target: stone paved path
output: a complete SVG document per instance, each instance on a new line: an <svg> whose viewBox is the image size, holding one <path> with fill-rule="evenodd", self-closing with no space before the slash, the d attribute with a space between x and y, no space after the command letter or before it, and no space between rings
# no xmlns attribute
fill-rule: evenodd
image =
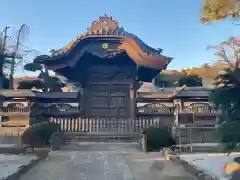
<svg viewBox="0 0 240 180"><path fill-rule="evenodd" d="M74 150L70 150L69 146L66 150L51 152L48 158L34 167L20 178L20 180L195 180L197 179L185 171L179 164L175 164L171 161L164 161L159 153L153 153L145 154L140 152L136 149L134 144L125 143L119 144L114 144L112 143L108 144L92 144L78 145L80 144L71 145ZM83 151L77 151L77 147L81 148Z"/></svg>
<svg viewBox="0 0 240 180"><path fill-rule="evenodd" d="M0 154L0 180L1 180L5 179L13 174L17 173L20 167L21 168L23 166L27 166L32 160L36 160L37 158L36 156L32 155L23 155L5 154Z"/></svg>

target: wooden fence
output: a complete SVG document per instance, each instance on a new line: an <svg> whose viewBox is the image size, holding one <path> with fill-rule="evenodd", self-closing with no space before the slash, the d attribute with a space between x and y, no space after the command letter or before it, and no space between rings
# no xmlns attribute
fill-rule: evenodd
<svg viewBox="0 0 240 180"><path fill-rule="evenodd" d="M25 120L20 120L16 121L13 120L6 122L0 122L0 134L4 135L13 136L20 136L29 126L29 122Z"/></svg>
<svg viewBox="0 0 240 180"><path fill-rule="evenodd" d="M211 123L215 123L214 118L203 118L208 113L216 116L214 108L207 106L189 106L189 108L185 108L182 112L178 112L177 114L173 115L174 108L168 108L160 106L158 111L155 115L155 113L145 115L144 111L149 108L144 106L143 113L141 108L137 109L140 113L138 119L120 118L81 118L77 112L74 113L78 115L74 115L73 116L74 112L70 111L71 107L69 106L64 106L64 108L60 108L58 112L54 113L55 114L67 113L70 115L64 116L58 115L50 116L46 116L46 121L49 120L60 124L62 131L67 132L78 132L101 133L101 132L108 133L139 133L145 128L152 127L150 126L159 127L163 126L172 127L173 125L173 117L178 115L178 114L183 116L182 119L179 115L179 124L183 123L184 124L188 123L191 120L193 125L197 122L201 122L201 124ZM20 134L25 128L29 126L29 116L30 108L27 106L23 106L18 103L13 104L9 104L8 107L0 107L0 116L8 116L8 122L0 122L0 133L11 133ZM200 113L204 116L199 118L196 117L192 120L185 117L186 112L194 112L196 116ZM50 112L53 112L52 108ZM170 114L172 116L166 116ZM181 121L184 120L184 122Z"/></svg>
<svg viewBox="0 0 240 180"><path fill-rule="evenodd" d="M99 133L106 132L113 133L139 133L145 128L152 127L152 126L156 127L160 127L164 125L166 125L161 122L161 118L140 118L136 119L122 118L85 118L75 117L71 118L61 117L52 117L48 119L52 122L59 123L61 126L61 130L65 132L87 132L92 133L90 132ZM169 126L171 127L172 123L171 119L170 118Z"/></svg>
<svg viewBox="0 0 240 180"><path fill-rule="evenodd" d="M175 127L175 135L177 142L180 146L180 149L183 149L181 148L187 146L191 149L189 150L192 151L193 144L198 144L198 143L202 144L217 143L219 142L217 134L217 127L215 126L181 126L183 127L177 126L179 127Z"/></svg>
<svg viewBox="0 0 240 180"><path fill-rule="evenodd" d="M29 116L30 108L27 106L22 105L24 104L18 103L14 103L12 104L8 104L8 106L7 107L1 106L0 109L0 114L1 118L0 123L0 134L11 136L18 136L22 134L27 127L28 129L29 123Z"/></svg>

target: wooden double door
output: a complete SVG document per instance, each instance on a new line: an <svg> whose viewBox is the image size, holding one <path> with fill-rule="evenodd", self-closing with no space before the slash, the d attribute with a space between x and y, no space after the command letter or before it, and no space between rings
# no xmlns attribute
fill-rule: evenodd
<svg viewBox="0 0 240 180"><path fill-rule="evenodd" d="M130 86L128 85L121 85L107 84L103 84L101 85L90 85L86 88L84 93L85 95L85 113L86 117L92 117L111 118L128 118L130 115L130 98L129 94Z"/></svg>

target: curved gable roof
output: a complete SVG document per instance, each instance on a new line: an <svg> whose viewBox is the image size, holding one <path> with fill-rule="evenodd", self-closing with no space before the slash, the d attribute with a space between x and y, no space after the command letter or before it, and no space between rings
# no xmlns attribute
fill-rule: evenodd
<svg viewBox="0 0 240 180"><path fill-rule="evenodd" d="M56 56L60 56L66 53L70 53L72 49L76 47L76 46L80 41L86 39L86 38L103 37L101 36L108 37L113 37L124 38L122 37L132 38L142 49L142 50L146 52L154 55L157 56L161 55L162 51L162 49L156 49L152 47L149 46L145 43L138 37L132 33L125 31L123 27L120 27L120 25L118 21L112 19L112 17L104 16L100 16L98 20L92 22L92 26L90 27L86 33L80 34L74 39L66 46L58 50L52 55Z"/></svg>

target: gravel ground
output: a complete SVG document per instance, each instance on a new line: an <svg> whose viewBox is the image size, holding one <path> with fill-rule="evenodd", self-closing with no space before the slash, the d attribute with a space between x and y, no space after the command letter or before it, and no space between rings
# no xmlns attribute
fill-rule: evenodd
<svg viewBox="0 0 240 180"><path fill-rule="evenodd" d="M69 145L65 150L51 152L47 158L36 165L25 174L20 177L20 180L92 180L198 180L196 178L184 170L184 168L180 165L171 161L164 161L160 153L151 153L145 154L136 150L135 144L123 143L113 144L115 143L91 143L79 144L75 143L74 145ZM74 150L70 150L72 146ZM82 147L83 151L79 151Z"/></svg>

